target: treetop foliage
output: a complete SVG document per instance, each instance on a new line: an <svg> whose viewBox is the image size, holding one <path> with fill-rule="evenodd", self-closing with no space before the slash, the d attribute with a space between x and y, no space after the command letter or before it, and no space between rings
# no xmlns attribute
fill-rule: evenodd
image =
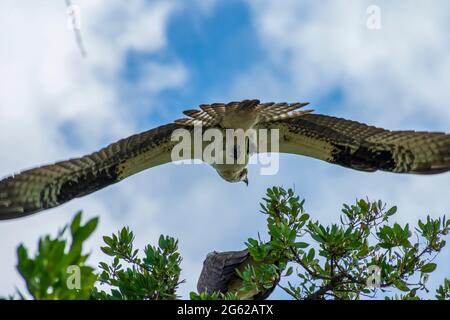
<svg viewBox="0 0 450 320"><path fill-rule="evenodd" d="M358 200L354 205L343 205L342 213L339 224L324 225L317 221L313 221L304 208L305 201L296 196L293 190L280 187L268 188L260 206L267 223L267 235L265 240L260 237L247 239L246 246L253 261L235 273L242 279L240 288L211 294L192 292L189 297L195 300L248 298L277 287L295 300L380 298L391 299L422 299L428 291L427 280L437 267L434 259L446 244L445 238L448 234L450 223L445 217L434 219L428 216L425 221L418 220L416 227L389 222L397 211L396 207L388 207L381 201ZM33 258L29 256L27 248L20 244L17 250L18 262L17 269L26 283L27 295L20 292L10 298L57 299L140 299L178 299L177 289L185 281L180 279L182 257L178 251L178 240L168 236L160 236L157 246L148 245L141 251L133 246L134 234L127 226L116 233L102 238L105 244L100 250L110 258L111 262L100 262L98 269L87 265L88 254L83 254L83 244L94 231L98 223L98 217L81 224L82 213L78 212L72 222L54 237L47 235L40 238L37 252ZM435 299L450 299L450 280L444 279L443 284L436 289Z"/></svg>

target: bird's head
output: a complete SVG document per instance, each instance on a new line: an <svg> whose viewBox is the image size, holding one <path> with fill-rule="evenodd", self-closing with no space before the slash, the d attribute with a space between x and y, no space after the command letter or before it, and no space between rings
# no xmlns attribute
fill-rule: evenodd
<svg viewBox="0 0 450 320"><path fill-rule="evenodd" d="M247 168L243 168L240 173L239 176L240 181L244 182L246 185L247 187L249 182L248 179L248 170Z"/></svg>
<svg viewBox="0 0 450 320"><path fill-rule="evenodd" d="M217 171L221 177L225 180L229 182L235 183L236 182L244 182L248 187L248 171L245 167L241 169L236 171L237 170L217 170Z"/></svg>

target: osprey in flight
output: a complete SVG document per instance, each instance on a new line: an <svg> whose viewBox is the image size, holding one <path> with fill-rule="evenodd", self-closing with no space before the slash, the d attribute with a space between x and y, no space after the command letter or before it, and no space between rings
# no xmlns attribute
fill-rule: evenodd
<svg viewBox="0 0 450 320"><path fill-rule="evenodd" d="M226 104L219 103L199 106L201 110L189 110L184 112L189 118L179 120L121 140L89 155L32 169L7 177L0 181L0 220L17 218L58 206L74 198L89 194L126 178L143 170L173 161L172 152L177 143L172 136L177 129L183 129L194 136L196 125L221 131L228 129L258 129L279 130L279 152L308 156L353 169L365 171L381 170L399 173L431 174L440 173L450 170L450 135L443 133L404 131L391 131L343 119L317 114L301 110L306 104L302 103L261 103L257 100L245 100ZM248 146L234 149L234 158L244 153L245 161L239 164L212 164L220 176L230 182L247 181L247 165L250 152ZM196 158L196 153L192 149L188 158Z"/></svg>

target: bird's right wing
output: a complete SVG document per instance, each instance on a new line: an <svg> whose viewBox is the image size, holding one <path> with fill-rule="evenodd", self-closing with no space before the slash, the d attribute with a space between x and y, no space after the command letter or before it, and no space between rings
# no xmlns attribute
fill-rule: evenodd
<svg viewBox="0 0 450 320"><path fill-rule="evenodd" d="M279 152L308 156L357 170L370 171L380 170L401 173L430 174L445 172L450 170L450 134L435 132L392 131L363 124L358 122L319 114L306 114L301 117L277 121L271 121L260 124L258 128L269 129L279 129Z"/></svg>
<svg viewBox="0 0 450 320"><path fill-rule="evenodd" d="M0 220L17 218L35 213L42 210L58 206L74 198L83 196L120 181L129 176L145 169L172 161L171 154L173 147L177 142L171 139L174 130L183 128L192 131L191 127L174 124L168 124L121 140L89 155L52 164L32 169L7 177L0 181Z"/></svg>

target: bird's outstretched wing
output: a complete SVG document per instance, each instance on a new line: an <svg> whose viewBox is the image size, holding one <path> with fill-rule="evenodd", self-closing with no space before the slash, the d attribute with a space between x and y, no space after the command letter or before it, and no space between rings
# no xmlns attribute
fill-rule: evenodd
<svg viewBox="0 0 450 320"><path fill-rule="evenodd" d="M240 290L242 287L242 279L238 276L237 271L243 272L247 265L255 264L247 249L239 251L219 252L212 252L208 254L204 262L203 267L197 285L197 289L200 294L204 292L211 294L215 292L226 293L235 293L242 299L262 300L267 298L272 293L279 281L279 278L274 281L274 286L261 292L257 291L243 292Z"/></svg>
<svg viewBox="0 0 450 320"><path fill-rule="evenodd" d="M258 128L279 129L280 140L279 151L286 153L305 155L350 168L369 172L379 170L401 173L432 174L445 172L450 170L450 134L435 132L393 131L378 128L353 121L317 114L307 114L298 118L261 123Z"/></svg>
<svg viewBox="0 0 450 320"><path fill-rule="evenodd" d="M169 124L123 139L89 155L28 170L6 178L0 181L0 220L16 218L24 216L57 206L74 198L83 196L120 181L125 178L144 169L156 166L171 161L171 151L175 142L171 141L173 130L184 127L176 124Z"/></svg>
<svg viewBox="0 0 450 320"><path fill-rule="evenodd" d="M311 111L295 111L306 104L256 104L257 100L246 100L241 103L242 110L258 108L262 122L258 123L257 128L270 129L279 129L280 137L279 152L309 156L354 169L366 171L382 170L401 173L433 174L450 170L450 134L406 131L390 131L365 125L357 122L316 114L307 114ZM171 140L174 130L184 128L192 134L195 130L191 123L180 122L159 127L116 142L99 151L89 155L25 171L0 181L0 220L16 218L57 206L74 198L86 195L123 179L142 170L172 161L172 149L177 142ZM217 113L214 119L220 119L221 110L226 105L218 104L203 107L205 114ZM189 158L196 156L195 150L191 150L190 154L182 158ZM203 141L201 156L207 142ZM202 113L199 117L203 121L206 116Z"/></svg>

